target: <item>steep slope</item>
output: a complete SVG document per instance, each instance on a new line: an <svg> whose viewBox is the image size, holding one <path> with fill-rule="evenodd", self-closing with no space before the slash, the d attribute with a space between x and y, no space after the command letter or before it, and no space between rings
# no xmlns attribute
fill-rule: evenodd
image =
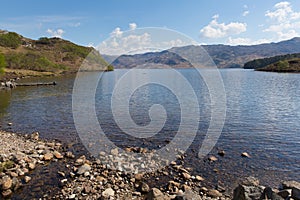
<svg viewBox="0 0 300 200"><path fill-rule="evenodd" d="M79 68L84 60L89 55L90 60L94 62L89 64L96 66L100 64L107 67L107 64L100 54L91 47L86 47L75 44L69 41L58 38L49 38L43 37L38 40L34 40L26 38L16 33L4 31L0 31L0 52L5 56L7 72L13 69L24 70L31 70L41 72L51 72L56 74L76 72ZM89 53L93 51L93 55Z"/></svg>

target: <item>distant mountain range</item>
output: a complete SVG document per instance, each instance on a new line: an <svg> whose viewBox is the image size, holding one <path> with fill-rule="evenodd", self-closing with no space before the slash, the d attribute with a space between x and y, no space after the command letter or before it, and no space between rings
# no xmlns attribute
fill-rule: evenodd
<svg viewBox="0 0 300 200"><path fill-rule="evenodd" d="M255 45L241 45L237 46L223 45L212 45L192 46L194 45L179 47L175 47L171 49L159 52L154 52L141 54L131 55L122 55L116 58L116 57L106 55L102 55L106 61L111 63L116 68L130 68L144 66L150 66L154 65L163 67L165 65L175 68L187 68L191 67L191 63L187 60L193 59L195 61L198 57L201 61L201 56L204 52L203 50L204 48L219 68L242 68L246 62L256 59L270 57L274 56L287 54L300 53L300 36L289 40L276 43L270 43ZM186 55L190 59L185 59Z"/></svg>

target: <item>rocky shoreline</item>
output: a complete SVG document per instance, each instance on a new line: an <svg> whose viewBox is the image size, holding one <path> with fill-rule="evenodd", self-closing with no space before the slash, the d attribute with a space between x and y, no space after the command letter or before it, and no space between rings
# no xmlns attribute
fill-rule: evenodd
<svg viewBox="0 0 300 200"><path fill-rule="evenodd" d="M19 191L32 180L31 173L37 167L41 165L48 167L50 162L61 162L65 167L63 171L57 171L60 190L44 196L42 199L142 199L154 200L175 199L223 200L232 199L236 200L269 199L291 199L300 200L300 183L291 181L283 182L281 186L277 189L261 186L258 179L249 177L239 184L231 194L226 194L226 189L221 186L214 188L205 188L205 179L199 175L191 173L191 169L184 168L184 155L178 156L177 160L170 163L167 166L155 171L147 172L128 173L117 166L113 168L113 161L117 160L123 156L117 149L112 149L108 155L101 151L99 159L94 158L90 158L86 155L76 156L57 141L45 141L40 139L38 132L33 133L29 135L18 135L18 134L0 131L0 173L1 195L0 199L8 199L13 198L14 193ZM145 153L152 154L147 149L132 147L125 150L129 152ZM162 186L150 184L150 180L154 181L163 181ZM161 180L164 176L169 179ZM213 157L209 157L213 163ZM121 166L125 166L124 162Z"/></svg>

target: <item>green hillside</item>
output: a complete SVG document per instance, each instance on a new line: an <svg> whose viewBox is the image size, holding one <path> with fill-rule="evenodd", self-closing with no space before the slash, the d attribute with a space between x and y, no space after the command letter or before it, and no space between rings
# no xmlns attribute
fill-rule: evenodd
<svg viewBox="0 0 300 200"><path fill-rule="evenodd" d="M300 53L295 53L297 54L292 54L280 55L266 58L258 59L253 60L248 62L244 64L244 68L247 69L256 69L266 67L268 65L270 65L283 60L289 60L297 58L300 58Z"/></svg>
<svg viewBox="0 0 300 200"><path fill-rule="evenodd" d="M91 67L91 69L98 70L105 68L106 71L108 65L98 52L91 47L86 47L75 44L69 41L58 38L49 38L43 37L37 40L28 39L14 32L0 31L0 54L4 56L6 65L6 72L10 73L13 71L24 70L38 72L48 72L53 74L72 73L77 71L85 59L89 55L88 63ZM108 66L111 71L113 66ZM93 51L93 54L89 53Z"/></svg>
<svg viewBox="0 0 300 200"><path fill-rule="evenodd" d="M288 72L299 73L300 71L300 58L293 58L295 59L285 60L284 59L277 62L273 63L261 68L255 69L258 71L262 71L279 72Z"/></svg>

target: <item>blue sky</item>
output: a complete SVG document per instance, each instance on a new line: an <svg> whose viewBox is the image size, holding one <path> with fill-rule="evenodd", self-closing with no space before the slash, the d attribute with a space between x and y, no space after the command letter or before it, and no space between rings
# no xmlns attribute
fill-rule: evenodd
<svg viewBox="0 0 300 200"><path fill-rule="evenodd" d="M55 36L63 38L82 45L96 45L109 37L114 33L119 33L131 29L147 27L163 27L175 30L187 35L202 44L229 44L233 45L242 44L254 44L268 42L275 42L292 38L296 36L300 36L300 0L294 0L283 1L273 0L204 0L102 0L95 1L59 0L46 1L30 0L22 1L12 0L1 2L2 7L0 15L0 29L18 32L24 36L35 39L44 36L50 37Z"/></svg>

